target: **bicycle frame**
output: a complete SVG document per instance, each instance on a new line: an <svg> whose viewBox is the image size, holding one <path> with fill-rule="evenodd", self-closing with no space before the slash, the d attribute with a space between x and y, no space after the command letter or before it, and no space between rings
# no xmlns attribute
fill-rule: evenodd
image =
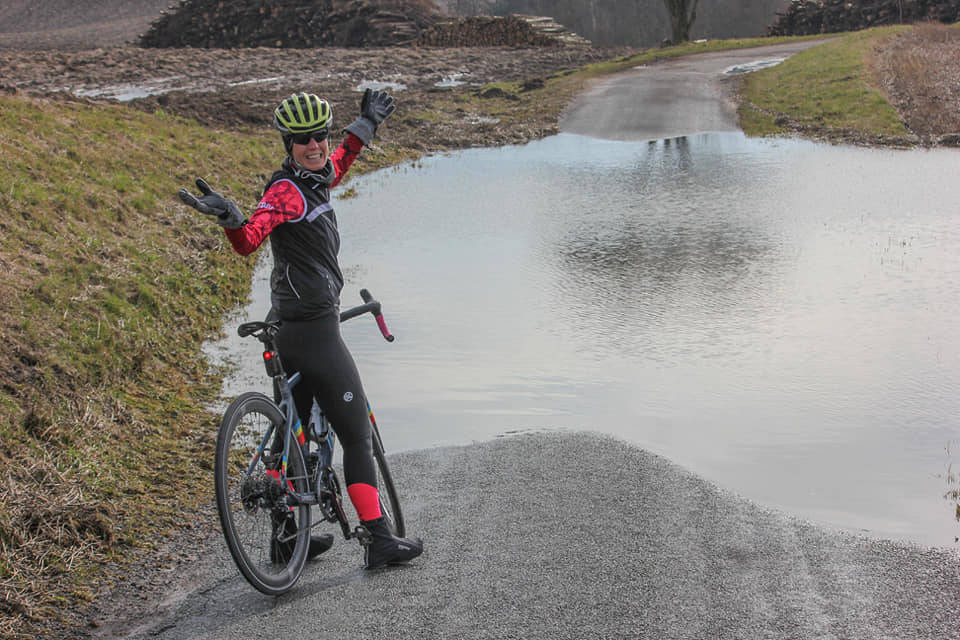
<svg viewBox="0 0 960 640"><path fill-rule="evenodd" d="M278 407L285 418L279 484L285 488L285 502L287 506L307 505L312 506L319 505L326 520L337 520L340 524L345 539L362 536L364 532L350 529L349 521L342 505L338 482L332 468L335 438L329 423L314 403L314 414L320 422L320 426L308 425L313 432L305 433L293 400L292 389L302 379L299 371L287 378L278 363L279 372L273 377L281 397ZM300 447L302 458L307 466L305 470L309 485L315 490L304 493L295 492L287 474L288 463L292 441ZM248 474L253 472L268 445L275 436L273 425L265 433L248 467ZM264 353L264 361L276 360L276 351L269 348ZM309 451L311 436L318 446L318 451L314 454ZM317 465L311 465L312 456L317 455Z"/></svg>
<svg viewBox="0 0 960 640"><path fill-rule="evenodd" d="M292 390L302 379L298 371L287 377L274 340L275 331L265 331L257 337L264 343L263 362L280 396L277 405L284 417L283 448L278 481L285 491L284 501L287 506L318 505L326 521L339 521L345 538L362 537L367 533L363 526L351 531L348 518L343 508L339 482L332 466L335 441L334 434L326 418L314 402L306 432L296 409ZM380 303L374 300L367 290L360 291L364 304L342 312L340 322L368 313L373 314L383 337L391 343L394 339L383 320ZM299 447L304 462L308 485L312 490L305 493L296 492L287 474L291 443L295 441ZM248 467L247 474L252 473L276 433L272 425L264 435ZM372 410L368 402L367 410L373 429L373 434L381 451L383 447ZM310 440L317 443L318 451L313 454L310 450Z"/></svg>
<svg viewBox="0 0 960 640"><path fill-rule="evenodd" d="M345 511L339 478L333 466L335 432L315 400L309 416L299 417L293 392L303 379L300 373L286 374L277 347L280 322L242 323L236 332L242 337L255 336L263 345L263 363L275 390L272 398L259 391L247 391L233 400L224 413L218 433L214 469L217 506L226 543L239 570L252 586L266 595L278 595L291 589L300 577L313 546L312 527L326 521L339 523L345 539L357 539L363 547L372 544L372 532L360 521L353 530ZM386 526L397 538L404 535L403 514L375 420L367 403L372 439L374 464L382 517L376 526ZM386 340L393 341L380 312L380 306L365 289L360 292L366 303L341 313L341 322L370 311ZM312 517L314 505L318 507L319 518Z"/></svg>
<svg viewBox="0 0 960 640"><path fill-rule="evenodd" d="M275 382L278 382L281 395L281 400L278 407L285 417L284 433L283 437L284 445L281 463L281 481L286 485L289 454L290 435L293 434L299 442L302 437L302 432L292 399L292 388L301 379L298 371L288 379L282 374L274 377ZM267 447L267 445L274 436L274 428L272 425L265 433L248 467L248 474L252 473ZM269 350L264 352L264 360L268 359ZM294 420L298 421L295 427Z"/></svg>
<svg viewBox="0 0 960 640"><path fill-rule="evenodd" d="M274 379L280 382L281 402L277 405L285 419L283 439L284 445L281 462L281 479L286 482L291 434L297 439L298 444L302 446L303 432L293 404L291 388L300 380L300 373L295 373L288 380L284 375ZM266 449L268 444L274 436L274 428L272 425L265 433L248 468L248 473L252 472Z"/></svg>

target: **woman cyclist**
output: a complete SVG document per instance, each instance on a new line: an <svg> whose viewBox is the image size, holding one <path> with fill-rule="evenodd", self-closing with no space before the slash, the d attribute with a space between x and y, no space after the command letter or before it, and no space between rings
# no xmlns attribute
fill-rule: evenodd
<svg viewBox="0 0 960 640"><path fill-rule="evenodd" d="M248 256L269 236L274 260L271 282L272 312L282 320L277 342L287 370L301 372L302 380L294 389L294 400L302 422L306 425L314 397L334 428L343 448L343 464L347 492L364 527L372 534L372 543L365 547L364 567L370 569L411 560L422 553L422 541L394 537L381 514L367 405L357 368L341 337L339 325L339 295L344 282L337 258L340 242L336 218L330 199L330 190L339 183L364 146L368 146L380 124L394 112L394 99L385 92L365 90L359 117L345 129L346 137L331 154L328 135L333 120L330 105L312 93L297 93L283 100L274 111L274 124L281 135L288 156L267 183L262 198L248 220L235 203L212 190L201 178L195 181L202 195L197 197L182 189L178 194L183 202L214 218L223 228L235 251ZM311 537L310 559L331 547L333 535ZM290 521L275 521L274 539ZM289 553L291 549L279 549L275 540L272 553Z"/></svg>

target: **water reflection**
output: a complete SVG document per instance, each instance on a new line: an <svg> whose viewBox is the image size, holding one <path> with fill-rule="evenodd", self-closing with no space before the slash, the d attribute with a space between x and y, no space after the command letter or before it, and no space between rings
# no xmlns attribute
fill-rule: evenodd
<svg viewBox="0 0 960 640"><path fill-rule="evenodd" d="M658 333L681 330L685 335L685 350L698 341L707 353L717 331L722 331L728 320L724 316L752 305L769 274L764 268L765 259L777 246L765 219L737 213L742 208L730 201L730 193L754 189L763 176L747 171L739 171L737 187L731 190L728 156L719 148L710 153L692 153L690 139L683 137L636 145L637 155L628 165L608 172L598 183L595 191L615 195L615 200L582 211L580 224L565 226L545 249L544 261L549 263L559 314L597 339L592 357L606 357L642 352L647 359L667 359L675 355L676 340L655 339ZM697 136L692 144L701 148L709 136ZM612 316L619 317L618 323L604 320Z"/></svg>
<svg viewBox="0 0 960 640"><path fill-rule="evenodd" d="M384 300L398 342L386 347L373 327L360 322L345 328L392 450L465 443L528 427L592 429L614 434L666 456L732 491L820 522L939 545L953 540L957 525L943 510L942 449L957 433L960 410L960 219L955 212L960 156L954 152L887 152L714 134L654 142L613 142L565 134L522 147L466 151L354 180L357 197L335 203L342 228L347 299L364 285Z"/></svg>
<svg viewBox="0 0 960 640"><path fill-rule="evenodd" d="M613 208L596 208L583 212L582 224L566 228L562 236L556 239L555 249L562 262L555 271L560 278L585 274L592 285L616 296L618 291L630 291L632 295L649 295L677 285L686 278L695 279L709 297L727 290L732 282L750 274L750 266L771 250L771 241L763 228L728 212L705 208L690 196L694 189L723 192L728 186L720 181L695 181L690 175L696 168L685 137L650 144L646 153L640 156L631 173L615 175L610 186L618 194L630 193L631 198ZM569 302L578 304L574 296Z"/></svg>

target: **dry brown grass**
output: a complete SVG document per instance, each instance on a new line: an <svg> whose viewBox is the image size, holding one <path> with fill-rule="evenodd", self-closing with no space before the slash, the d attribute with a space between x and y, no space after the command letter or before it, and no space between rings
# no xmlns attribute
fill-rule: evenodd
<svg viewBox="0 0 960 640"><path fill-rule="evenodd" d="M70 575L80 563L87 562L93 557L102 557L102 549L114 543L114 524L118 515L116 509L108 502L85 493L81 485L74 482L49 459L39 459L21 467L20 472L30 475L32 482L15 481L12 477L6 478L4 508L10 521L17 524L8 528L2 538L4 559L10 568L0 583L0 634L7 638L22 630L22 620L39 620L51 615L51 601L44 595L56 588L49 583ZM34 484L48 488L47 492L33 490Z"/></svg>
<svg viewBox="0 0 960 640"><path fill-rule="evenodd" d="M929 144L938 142L956 144L955 137L960 135L960 27L925 22L882 41L875 49L870 65L881 90L900 115L906 126L924 142Z"/></svg>

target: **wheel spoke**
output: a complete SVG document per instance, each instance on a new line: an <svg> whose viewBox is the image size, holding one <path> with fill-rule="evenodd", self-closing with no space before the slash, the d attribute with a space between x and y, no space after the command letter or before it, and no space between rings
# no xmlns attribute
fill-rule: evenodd
<svg viewBox="0 0 960 640"><path fill-rule="evenodd" d="M224 534L232 555L243 575L258 590L275 595L288 590L300 576L309 543L309 509L304 506L289 508L283 500L288 486L299 493L306 489L304 465L298 447L291 448L287 481L281 481L278 468L280 459L277 455L256 456L257 450L269 430L278 429L284 424L282 415L271 400L261 394L245 394L231 404L224 416L218 440L216 468L217 497Z"/></svg>
<svg viewBox="0 0 960 640"><path fill-rule="evenodd" d="M376 465L378 486L381 510L387 521L392 534L399 537L405 537L405 525L396 490L383 450L378 432L373 439L373 446Z"/></svg>

